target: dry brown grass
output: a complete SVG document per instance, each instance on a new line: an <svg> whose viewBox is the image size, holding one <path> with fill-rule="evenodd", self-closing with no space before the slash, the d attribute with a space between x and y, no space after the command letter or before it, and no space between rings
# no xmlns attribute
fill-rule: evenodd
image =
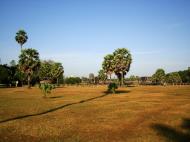
<svg viewBox="0 0 190 142"><path fill-rule="evenodd" d="M112 94L108 95L105 93L106 87L104 86L99 86L95 87L65 87L55 89L49 97L45 99L38 88L34 88L30 89L24 88L0 89L0 141L4 142L11 141L38 141L69 142L80 141L84 142L88 141L99 142L119 141L146 142L153 142L168 141L181 142L190 141L190 86L169 86L165 87L159 86L145 86L125 88L120 88L117 94Z"/></svg>

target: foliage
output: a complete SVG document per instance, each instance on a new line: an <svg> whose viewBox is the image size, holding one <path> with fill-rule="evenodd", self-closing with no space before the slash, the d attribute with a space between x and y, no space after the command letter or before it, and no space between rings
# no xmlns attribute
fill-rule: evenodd
<svg viewBox="0 0 190 142"><path fill-rule="evenodd" d="M0 65L0 84L7 84L7 85L11 83L11 79L10 81L11 76L11 72L10 68L6 65Z"/></svg>
<svg viewBox="0 0 190 142"><path fill-rule="evenodd" d="M52 89L55 89L55 86L52 84L47 83L44 83L40 84L39 88L40 88L44 95L45 98L47 95L48 94L50 94Z"/></svg>
<svg viewBox="0 0 190 142"><path fill-rule="evenodd" d="M104 83L106 81L107 77L106 72L105 74L104 70L101 69L98 73L98 76L99 80L103 81Z"/></svg>
<svg viewBox="0 0 190 142"><path fill-rule="evenodd" d="M63 78L64 69L61 63L55 62L51 60L44 60L46 61L42 61L41 64L39 72L39 76L40 80L51 80L52 82L57 81L58 84L58 79L61 78Z"/></svg>
<svg viewBox="0 0 190 142"><path fill-rule="evenodd" d="M2 65L0 65L0 83L8 85L15 85L16 81L18 81L19 85L22 85L23 80L26 78L24 73L19 70L18 65L17 66L14 62L14 64L10 64L10 66L6 65L8 64Z"/></svg>
<svg viewBox="0 0 190 142"><path fill-rule="evenodd" d="M108 55L104 57L104 61L103 62L102 67L105 72L110 75L110 79L111 78L111 74L114 72L117 77L118 77L120 85L123 85L124 81L124 77L129 71L132 60L131 54L130 53L128 49L124 48L120 48L116 49L113 53L114 54L108 54Z"/></svg>
<svg viewBox="0 0 190 142"><path fill-rule="evenodd" d="M152 75L152 82L157 85L163 85L165 81L165 71L162 69L157 69L155 73L155 74Z"/></svg>
<svg viewBox="0 0 190 142"><path fill-rule="evenodd" d="M39 53L38 54L37 50L30 48L29 49L25 49L21 51L21 55L19 57L19 67L22 72L26 74L28 83L28 87L30 88L30 83L33 73L36 72L34 73L38 72L40 66Z"/></svg>
<svg viewBox="0 0 190 142"><path fill-rule="evenodd" d="M182 82L181 78L178 72L172 72L174 73L170 73L166 75L166 82L172 84L177 84Z"/></svg>
<svg viewBox="0 0 190 142"><path fill-rule="evenodd" d="M120 48L116 50L115 50L113 54L114 56L114 62L115 68L114 66L114 71L117 76L119 80L121 86L124 82L123 83L124 77L125 76L127 72L129 72L130 67L132 60L132 58L130 52L125 48Z"/></svg>
<svg viewBox="0 0 190 142"><path fill-rule="evenodd" d="M190 70L183 70L185 71L180 71L178 72L180 76L183 83L190 83Z"/></svg>
<svg viewBox="0 0 190 142"><path fill-rule="evenodd" d="M104 59L103 64L102 62L102 67L105 73L106 72L110 77L111 80L111 74L113 73L114 69L114 65L113 61L114 57L112 54L109 54L105 56Z"/></svg>
<svg viewBox="0 0 190 142"><path fill-rule="evenodd" d="M125 80L129 81L139 81L140 77L138 76L131 75L130 77Z"/></svg>
<svg viewBox="0 0 190 142"><path fill-rule="evenodd" d="M117 88L118 88L117 84L115 83L109 83L108 86L108 92L115 93Z"/></svg>
<svg viewBox="0 0 190 142"><path fill-rule="evenodd" d="M15 40L20 44L21 48L22 51L22 47L25 42L26 44L26 42L28 38L27 33L23 30L19 30L16 34L15 39Z"/></svg>
<svg viewBox="0 0 190 142"><path fill-rule="evenodd" d="M68 84L80 84L82 80L78 77L68 77L66 78L65 79L65 83Z"/></svg>

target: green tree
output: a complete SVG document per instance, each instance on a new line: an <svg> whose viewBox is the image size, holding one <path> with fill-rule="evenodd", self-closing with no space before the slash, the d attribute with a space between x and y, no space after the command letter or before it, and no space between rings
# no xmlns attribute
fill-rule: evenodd
<svg viewBox="0 0 190 142"><path fill-rule="evenodd" d="M23 30L19 30L16 34L15 39L18 43L19 45L20 43L21 49L22 51L22 47L25 42L26 44L26 42L28 38L27 33Z"/></svg>
<svg viewBox="0 0 190 142"><path fill-rule="evenodd" d="M114 72L118 78L119 80L120 85L123 85L124 83L124 77L127 73L128 71L129 73L131 63L132 61L132 57L128 49L124 48L119 48L117 49L113 52L114 60L113 59L114 67Z"/></svg>
<svg viewBox="0 0 190 142"><path fill-rule="evenodd" d="M66 78L65 79L65 83L68 84L80 84L82 80L78 77L68 77Z"/></svg>
<svg viewBox="0 0 190 142"><path fill-rule="evenodd" d="M51 80L51 82L52 82L56 81L58 85L59 81L60 80L58 79L63 77L64 69L61 63L55 62L51 60L46 60L44 61L43 62L42 60L40 69L39 74L40 80Z"/></svg>
<svg viewBox="0 0 190 142"><path fill-rule="evenodd" d="M63 76L64 71L63 67L61 63L55 62L52 67L51 72L51 74L54 80L56 80L57 84L58 86L59 84L59 80L60 76Z"/></svg>
<svg viewBox="0 0 190 142"><path fill-rule="evenodd" d="M128 49L124 48L120 48L116 49L113 53L114 54L109 54L104 57L104 60L102 64L102 67L105 72L110 75L110 79L111 79L111 75L114 71L115 74L118 78L120 86L123 85L124 81L124 78L127 73L128 71L129 73L131 62L132 64L132 57Z"/></svg>
<svg viewBox="0 0 190 142"><path fill-rule="evenodd" d="M183 83L189 83L190 81L190 70L183 70L185 71L180 71L178 72L181 78Z"/></svg>
<svg viewBox="0 0 190 142"><path fill-rule="evenodd" d="M177 84L182 82L182 81L180 76L178 72L172 72L174 73L170 73L166 75L166 79L167 83L174 84L172 85Z"/></svg>
<svg viewBox="0 0 190 142"><path fill-rule="evenodd" d="M114 65L113 61L114 57L112 54L109 54L105 56L104 59L103 64L102 62L102 67L104 71L107 75L109 75L111 81L111 76L114 70Z"/></svg>
<svg viewBox="0 0 190 142"><path fill-rule="evenodd" d="M10 76L11 72L10 69L6 64L4 65L0 65L0 84L6 84L7 85L11 83L10 77L11 75Z"/></svg>
<svg viewBox="0 0 190 142"><path fill-rule="evenodd" d="M152 82L155 84L159 85L163 85L165 81L165 71L162 69L157 69L155 73L155 74L152 75Z"/></svg>
<svg viewBox="0 0 190 142"><path fill-rule="evenodd" d="M27 78L28 86L29 89L30 87L30 83L33 73L38 71L40 66L39 52L38 54L37 50L30 48L29 49L25 49L21 51L21 53L19 57L19 67L22 72L26 74Z"/></svg>
<svg viewBox="0 0 190 142"><path fill-rule="evenodd" d="M100 71L99 69L98 76L99 80L101 80L104 84L107 78L107 76L105 72L103 72L105 71L101 69Z"/></svg>

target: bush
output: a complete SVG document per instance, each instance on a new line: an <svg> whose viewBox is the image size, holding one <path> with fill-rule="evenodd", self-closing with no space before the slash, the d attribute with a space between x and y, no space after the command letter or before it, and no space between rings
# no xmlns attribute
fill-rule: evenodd
<svg viewBox="0 0 190 142"><path fill-rule="evenodd" d="M40 84L39 88L40 88L44 95L45 98L47 95L48 94L50 94L52 89L55 89L55 85L47 83L44 83Z"/></svg>
<svg viewBox="0 0 190 142"><path fill-rule="evenodd" d="M65 79L65 83L68 84L74 84L72 85L76 84L80 84L81 83L81 79L78 77L69 77Z"/></svg>
<svg viewBox="0 0 190 142"><path fill-rule="evenodd" d="M115 93L117 88L118 88L117 84L115 83L109 83L108 88L108 92Z"/></svg>

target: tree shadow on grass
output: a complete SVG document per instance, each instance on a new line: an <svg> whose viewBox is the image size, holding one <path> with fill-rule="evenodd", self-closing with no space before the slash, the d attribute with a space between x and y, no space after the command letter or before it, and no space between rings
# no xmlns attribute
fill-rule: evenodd
<svg viewBox="0 0 190 142"><path fill-rule="evenodd" d="M59 98L63 98L63 96L52 96L47 98L54 99Z"/></svg>
<svg viewBox="0 0 190 142"><path fill-rule="evenodd" d="M18 116L16 117L3 120L0 121L0 123L3 123L11 121L25 118L29 117L42 115L45 114L56 111L60 109L62 109L66 107L74 105L83 103L91 101L97 99L107 96L109 94L105 94L100 96L99 96L83 100L82 100L78 102L70 103L60 106L47 110L43 112L33 114L29 114L21 116Z"/></svg>
<svg viewBox="0 0 190 142"><path fill-rule="evenodd" d="M165 137L167 141L180 142L190 142L190 119L186 119L188 118L184 119L183 118L183 122L180 127L185 130L185 132L164 124L153 124L152 127L154 130L158 132L158 134L159 134L164 137Z"/></svg>
<svg viewBox="0 0 190 142"><path fill-rule="evenodd" d="M125 94L130 92L132 91L126 90L116 90L116 93L115 94ZM107 95L110 94L114 94L112 93L108 91L104 91L103 93Z"/></svg>

